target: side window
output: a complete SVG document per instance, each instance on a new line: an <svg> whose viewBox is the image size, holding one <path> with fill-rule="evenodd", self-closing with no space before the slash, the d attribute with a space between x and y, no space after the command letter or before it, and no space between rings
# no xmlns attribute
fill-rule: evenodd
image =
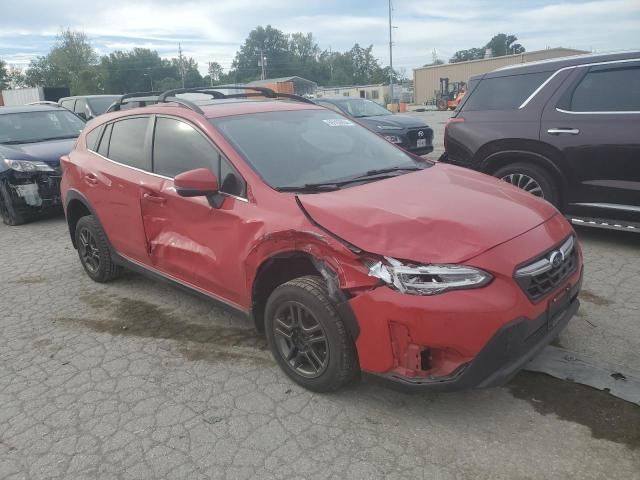
<svg viewBox="0 0 640 480"><path fill-rule="evenodd" d="M69 99L61 102L61 106L68 109L72 111L74 111L74 109L75 99Z"/></svg>
<svg viewBox="0 0 640 480"><path fill-rule="evenodd" d="M97 127L86 134L85 138L86 142L86 147L92 151L96 151L97 144L100 136L100 132L102 131L102 127Z"/></svg>
<svg viewBox="0 0 640 480"><path fill-rule="evenodd" d="M96 153L108 158L108 151L110 138L113 125L114 124L110 124L105 127L103 135Z"/></svg>
<svg viewBox="0 0 640 480"><path fill-rule="evenodd" d="M82 99L78 99L75 104L74 110L75 114L86 113L86 100Z"/></svg>
<svg viewBox="0 0 640 480"><path fill-rule="evenodd" d="M232 195L242 197L246 197L246 186L244 181L240 175L230 163L227 159L220 155L220 170L218 178L220 182L220 191Z"/></svg>
<svg viewBox="0 0 640 480"><path fill-rule="evenodd" d="M245 182L235 169L201 133L189 124L175 119L159 117L156 123L153 146L153 168L155 173L170 177L174 177L183 172L199 168L208 168L218 176L220 192L238 196L246 196L246 189Z"/></svg>
<svg viewBox="0 0 640 480"><path fill-rule="evenodd" d="M155 173L169 177L174 177L183 172L199 168L208 168L215 173L218 169L218 153L205 137L189 124L174 119L159 117L156 122L153 146L153 168Z"/></svg>
<svg viewBox="0 0 640 480"><path fill-rule="evenodd" d="M568 98L564 99L562 106L570 111L581 112L630 111L640 111L640 66L623 68L608 68L600 67L592 68L582 79Z"/></svg>
<svg viewBox="0 0 640 480"><path fill-rule="evenodd" d="M463 107L464 111L493 110L515 110L550 76L552 72L544 72L540 73L526 74L490 78L481 80Z"/></svg>
<svg viewBox="0 0 640 480"><path fill-rule="evenodd" d="M108 158L123 164L147 171L151 171L151 158L145 148L145 140L149 117L137 117L121 120L113 123L109 145Z"/></svg>
<svg viewBox="0 0 640 480"><path fill-rule="evenodd" d="M335 111L339 113L342 113L340 109L335 105L331 103L327 102L316 102L320 105L326 108L328 108Z"/></svg>

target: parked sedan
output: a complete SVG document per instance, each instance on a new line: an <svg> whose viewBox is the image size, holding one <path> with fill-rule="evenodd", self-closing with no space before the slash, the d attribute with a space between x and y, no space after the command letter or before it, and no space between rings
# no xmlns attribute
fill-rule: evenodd
<svg viewBox="0 0 640 480"><path fill-rule="evenodd" d="M345 97L327 98L315 99L315 103L356 119L360 123L370 130L382 136L389 141L416 155L424 155L433 152L432 140L433 130L421 120L410 115L394 114L375 102L366 99Z"/></svg>
<svg viewBox="0 0 640 480"><path fill-rule="evenodd" d="M19 225L32 218L61 208L59 184L61 174L59 160L62 155L69 153L85 122L64 108L46 105L26 106L0 108L0 216L6 225Z"/></svg>

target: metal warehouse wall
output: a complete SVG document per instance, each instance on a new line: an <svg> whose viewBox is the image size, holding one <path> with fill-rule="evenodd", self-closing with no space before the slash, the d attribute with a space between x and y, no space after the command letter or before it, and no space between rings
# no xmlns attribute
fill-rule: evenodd
<svg viewBox="0 0 640 480"><path fill-rule="evenodd" d="M415 95L415 103L420 104L432 99L439 90L439 79L448 77L450 82L457 81L468 82L469 78L475 75L489 72L504 66L515 64L581 54L590 53L585 51L565 48L555 48L539 51L527 52L520 54L469 61L414 69Z"/></svg>

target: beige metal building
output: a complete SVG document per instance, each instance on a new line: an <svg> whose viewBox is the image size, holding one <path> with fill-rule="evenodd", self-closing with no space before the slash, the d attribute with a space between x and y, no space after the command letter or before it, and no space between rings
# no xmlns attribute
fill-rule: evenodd
<svg viewBox="0 0 640 480"><path fill-rule="evenodd" d="M461 81L468 82L469 78L475 75L489 72L501 67L514 64L589 53L585 51L559 47L549 49L499 57L494 57L476 60L425 67L414 69L414 81L415 103L422 104L435 98L440 88L440 78L449 78L450 83Z"/></svg>

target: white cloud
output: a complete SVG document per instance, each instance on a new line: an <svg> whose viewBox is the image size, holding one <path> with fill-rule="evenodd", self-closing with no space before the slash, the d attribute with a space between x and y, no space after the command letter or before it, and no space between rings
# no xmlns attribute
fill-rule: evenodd
<svg viewBox="0 0 640 480"><path fill-rule="evenodd" d="M322 48L345 50L357 42L364 46L374 44L374 52L384 65L388 62L388 37L386 1L325 0L321 3L289 0L156 0L111 0L107 2L80 0L22 0L5 9L0 19L0 56L14 63L27 63L33 55L46 53L61 25L85 31L101 54L117 49L129 49L135 46L156 49L162 56L176 56L179 41L185 54L195 57L204 73L207 61L216 60L228 69L239 46L254 26L270 24L288 33L299 31L312 32ZM439 6L423 0L395 0L394 5L394 66L408 69L431 61L432 50L436 48L441 58L447 59L457 50L484 45L496 33L516 34L528 50L544 49L549 45L601 50L640 48L640 0L594 0L586 2L571 0L535 0L517 2L517 9L497 0L451 0Z"/></svg>

